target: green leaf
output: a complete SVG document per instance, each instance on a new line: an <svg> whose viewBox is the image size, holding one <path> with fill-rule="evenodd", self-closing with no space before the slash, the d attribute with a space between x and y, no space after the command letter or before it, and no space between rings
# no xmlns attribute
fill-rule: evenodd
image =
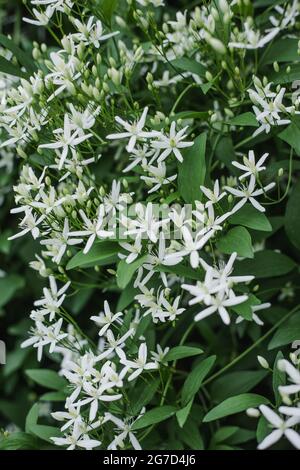
<svg viewBox="0 0 300 470"><path fill-rule="evenodd" d="M27 74L21 71L21 69L10 61L0 56L0 72L7 73L5 74L11 75L22 78L27 78Z"/></svg>
<svg viewBox="0 0 300 470"><path fill-rule="evenodd" d="M15 432L6 436L5 436L0 439L0 450L37 450L41 449L41 441L34 436L23 432Z"/></svg>
<svg viewBox="0 0 300 470"><path fill-rule="evenodd" d="M175 114L175 115L170 117L170 118L171 123L174 119L176 121L179 119L183 119L181 120L188 119L193 119L206 120L209 115L207 111L184 111L180 112Z"/></svg>
<svg viewBox="0 0 300 470"><path fill-rule="evenodd" d="M9 254L11 246L11 241L7 239L11 236L12 233L11 230L5 230L4 232L0 233L0 252L7 255L8 254Z"/></svg>
<svg viewBox="0 0 300 470"><path fill-rule="evenodd" d="M246 393L250 391L264 379L269 372L265 370L254 371L248 370L242 371L243 370L235 372L229 373L219 378L214 381L211 387L211 395L215 401L219 402L231 396L238 394Z"/></svg>
<svg viewBox="0 0 300 470"><path fill-rule="evenodd" d="M38 403L35 403L32 407L27 415L25 423L25 429L26 433L30 433L31 429L32 426L37 424L37 422L39 414L39 407Z"/></svg>
<svg viewBox="0 0 300 470"><path fill-rule="evenodd" d="M257 426L256 435L258 443L262 442L265 437L270 433L270 428L269 423L264 416L260 416Z"/></svg>
<svg viewBox="0 0 300 470"><path fill-rule="evenodd" d="M0 279L0 308L7 304L11 299L15 295L16 291L24 287L25 285L25 280L24 278L20 276L15 274L10 274L12 275L6 275L5 277L1 278Z"/></svg>
<svg viewBox="0 0 300 470"><path fill-rule="evenodd" d="M181 429L184 425L190 413L191 408L193 403L193 398L185 407L176 412L176 417L180 428L181 426Z"/></svg>
<svg viewBox="0 0 300 470"><path fill-rule="evenodd" d="M13 40L9 39L9 38L2 34L0 34L0 44L12 52L21 65L23 65L30 74L35 73L36 69L35 63L32 57L27 53L16 45Z"/></svg>
<svg viewBox="0 0 300 470"><path fill-rule="evenodd" d="M219 428L216 432L213 437L214 442L217 443L224 442L238 432L240 428L236 426L226 426Z"/></svg>
<svg viewBox="0 0 300 470"><path fill-rule="evenodd" d="M177 409L173 406L165 405L166 406L161 406L153 409L147 412L133 424L132 429L133 430L138 430L157 423L164 421L174 415Z"/></svg>
<svg viewBox="0 0 300 470"><path fill-rule="evenodd" d="M205 422L210 422L231 415L238 413L247 409L251 407L256 407L262 404L267 404L270 402L264 397L256 394L247 393L228 398L208 412L205 416L203 420Z"/></svg>
<svg viewBox="0 0 300 470"><path fill-rule="evenodd" d="M103 15L106 20L110 23L113 14L116 9L118 2L118 0L102 0L101 7L100 6Z"/></svg>
<svg viewBox="0 0 300 470"><path fill-rule="evenodd" d="M250 294L247 300L239 305L233 306L231 308L234 312L241 316L246 320L251 321L253 315L252 311L252 307L261 303L259 299L252 294Z"/></svg>
<svg viewBox="0 0 300 470"><path fill-rule="evenodd" d="M290 62L299 61L300 57L298 53L298 38L287 38L285 39L281 39L273 43L264 56L262 64L271 64L276 61L279 63L282 62Z"/></svg>
<svg viewBox="0 0 300 470"><path fill-rule="evenodd" d="M229 122L231 125L240 126L245 126L258 127L258 123L255 116L252 112L246 112L233 118L229 120Z"/></svg>
<svg viewBox="0 0 300 470"><path fill-rule="evenodd" d="M179 346L172 348L166 355L163 361L172 361L184 358L189 357L195 356L204 353L202 352L204 351L199 348L186 346Z"/></svg>
<svg viewBox="0 0 300 470"><path fill-rule="evenodd" d="M125 289L123 289L119 298L117 305L117 311L122 311L131 304L134 300L135 295L136 295L140 292L138 288L134 288L133 286L133 282L131 281L127 286Z"/></svg>
<svg viewBox="0 0 300 470"><path fill-rule="evenodd" d="M200 434L198 425L196 423L189 419L184 426L180 431L179 436L180 439L185 445L194 450L204 450L204 443L201 434Z"/></svg>
<svg viewBox="0 0 300 470"><path fill-rule="evenodd" d="M35 424L33 424L30 429L30 432L38 437L42 440L46 441L53 444L53 442L50 437L62 437L62 434L58 428L51 426Z"/></svg>
<svg viewBox="0 0 300 470"><path fill-rule="evenodd" d="M253 229L261 231L271 231L272 227L267 218L264 214L258 211L250 204L245 204L240 210L228 218L229 222L234 225L241 225Z"/></svg>
<svg viewBox="0 0 300 470"><path fill-rule="evenodd" d="M51 370L43 369L32 369L30 370L26 370L26 375L32 380L38 384L47 388L57 390L62 390L66 387L67 383L65 379L59 376L57 372Z"/></svg>
<svg viewBox="0 0 300 470"><path fill-rule="evenodd" d="M269 351L270 350L284 346L293 342L299 340L300 324L300 311L298 311L288 322L280 326L272 338L268 346Z"/></svg>
<svg viewBox="0 0 300 470"><path fill-rule="evenodd" d="M254 257L251 237L247 229L241 226L233 228L224 236L217 242L217 248L222 252L226 254L231 254L235 251L239 256L247 258L252 258Z"/></svg>
<svg viewBox="0 0 300 470"><path fill-rule="evenodd" d="M283 276L291 271L296 267L296 263L292 259L285 255L271 250L261 250L263 251L256 252L253 260L246 259L236 263L235 275L253 275L257 278L261 279L271 277Z"/></svg>
<svg viewBox="0 0 300 470"><path fill-rule="evenodd" d="M295 186L294 186L290 196L286 207L285 220L285 230L288 237L291 242L296 248L300 250L300 239L299 235L300 229L300 203L299 205L300 197L300 182L299 180Z"/></svg>
<svg viewBox="0 0 300 470"><path fill-rule="evenodd" d="M184 57L183 57L170 61L170 63L172 66L185 72L190 72L194 74L198 75L201 77L205 77L206 69L207 68L200 63L195 60Z"/></svg>
<svg viewBox="0 0 300 470"><path fill-rule="evenodd" d="M298 126L293 122L281 132L278 135L279 138L290 145L295 151L298 156L300 155L300 130Z"/></svg>
<svg viewBox="0 0 300 470"><path fill-rule="evenodd" d="M4 377L7 377L20 368L24 362L26 358L30 352L30 349L22 349L18 346L17 349L11 351L11 352L7 353L6 362L6 363L3 369L3 373Z"/></svg>
<svg viewBox="0 0 300 470"><path fill-rule="evenodd" d="M118 265L117 272L117 283L120 288L123 289L128 285L131 280L133 276L146 260L148 256L144 256L140 258L139 258L133 262L129 264L128 264L125 259L120 261Z"/></svg>
<svg viewBox="0 0 300 470"><path fill-rule="evenodd" d="M156 267L156 270L160 272L171 273L176 274L177 276L195 280L202 280L204 271L202 267L197 268L199 269L194 269L189 266L185 266L181 264L177 264L179 265L171 266L167 266L161 265Z"/></svg>
<svg viewBox="0 0 300 470"><path fill-rule="evenodd" d="M103 265L110 264L117 260L117 254L120 250L118 243L110 241L104 241L95 243L87 254L84 254L83 251L78 252L68 263L66 267L67 270L73 269L79 267L86 267L84 268L92 267L96 265Z"/></svg>
<svg viewBox="0 0 300 470"><path fill-rule="evenodd" d="M278 361L284 358L284 357L281 351L279 351L274 362L273 371L272 384L276 402L276 407L277 407L281 404L282 400L281 396L278 389L279 386L285 385L286 381L286 375L284 371L279 370L278 366Z"/></svg>
<svg viewBox="0 0 300 470"><path fill-rule="evenodd" d="M183 386L181 394L181 401L183 406L187 405L193 398L198 391L203 381L213 366L216 360L216 356L210 356L198 364L196 366L191 372L186 379Z"/></svg>
<svg viewBox="0 0 300 470"><path fill-rule="evenodd" d="M299 79L300 69L300 64L297 64L293 65L289 65L289 71L286 70L286 68L282 68L279 72L273 72L269 75L268 79L269 77L270 82L274 83L274 85L291 83Z"/></svg>
<svg viewBox="0 0 300 470"><path fill-rule="evenodd" d="M183 150L182 152L183 156L183 162L179 164L178 173L178 189L185 202L192 203L196 200L200 200L202 196L202 193L200 189L200 185L203 185L206 171L205 155L207 134L203 133L195 139L193 146Z"/></svg>
<svg viewBox="0 0 300 470"><path fill-rule="evenodd" d="M64 392L58 391L56 392L50 392L43 394L40 398L41 401L58 402L65 401L67 396Z"/></svg>
<svg viewBox="0 0 300 470"><path fill-rule="evenodd" d="M134 388L133 392L133 396L130 396L130 411L133 416L138 415L143 407L147 405L151 401L157 390L160 384L160 379L156 379L145 386L143 383L142 387Z"/></svg>

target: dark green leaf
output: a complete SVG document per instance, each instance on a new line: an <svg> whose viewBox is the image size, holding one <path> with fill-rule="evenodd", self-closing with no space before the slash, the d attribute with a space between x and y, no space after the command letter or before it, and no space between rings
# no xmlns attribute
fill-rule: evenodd
<svg viewBox="0 0 300 470"><path fill-rule="evenodd" d="M264 214L258 211L250 204L245 204L240 210L231 216L230 216L228 220L231 224L236 225L242 225L249 228L261 231L271 231L272 227L267 218Z"/></svg>
<svg viewBox="0 0 300 470"><path fill-rule="evenodd" d="M235 252L242 257L249 258L253 258L254 255L253 252L251 237L247 229L243 227L239 226L233 228L226 234L217 242L217 248L222 252L226 254L231 254Z"/></svg>
<svg viewBox="0 0 300 470"><path fill-rule="evenodd" d="M10 61L0 56L0 72L1 72L18 77L23 78L27 78L27 74L21 71L21 69Z"/></svg>
<svg viewBox="0 0 300 470"><path fill-rule="evenodd" d="M281 404L282 400L281 396L279 392L278 387L282 385L285 385L286 381L286 375L284 371L279 370L278 366L277 365L279 360L283 359L284 357L281 351L279 351L274 362L272 384L276 402L276 407L277 407Z"/></svg>
<svg viewBox="0 0 300 470"><path fill-rule="evenodd" d="M294 315L288 323L285 323L279 327L268 345L268 349L272 350L273 349L278 348L285 345L290 344L294 341L299 340L300 324L300 311Z"/></svg>
<svg viewBox="0 0 300 470"><path fill-rule="evenodd" d="M66 386L67 382L64 378L59 376L57 372L51 370L43 369L32 369L30 370L26 370L26 375L32 380L38 384L47 388L57 390L63 390Z"/></svg>
<svg viewBox="0 0 300 470"><path fill-rule="evenodd" d="M294 246L300 250L300 239L299 235L300 231L300 203L299 205L300 197L300 180L294 187L293 189L286 207L285 220L285 230L287 235L289 239L293 244Z"/></svg>
<svg viewBox="0 0 300 470"><path fill-rule="evenodd" d="M270 402L264 397L256 394L247 393L228 398L208 412L202 421L206 422L210 422L234 414L241 412L251 407L256 407L262 404L267 404Z"/></svg>
<svg viewBox="0 0 300 470"><path fill-rule="evenodd" d="M181 57L170 62L170 64L174 67L183 71L184 72L190 72L194 74L196 74L202 77L205 77L206 69L207 68L200 63L195 60L184 57Z"/></svg>
<svg viewBox="0 0 300 470"><path fill-rule="evenodd" d="M78 252L68 263L66 267L67 270L73 269L77 267L92 267L98 265L103 265L110 264L117 260L117 254L120 250L118 243L110 241L102 241L104 242L95 243L87 254L84 254L83 251Z"/></svg>
<svg viewBox="0 0 300 470"><path fill-rule="evenodd" d="M199 348L192 347L186 346L179 346L172 348L166 355L163 361L172 361L184 358L189 357L195 356L204 353L202 352L204 351Z"/></svg>
<svg viewBox="0 0 300 470"><path fill-rule="evenodd" d="M1 278L0 279L0 308L8 303L9 301L14 295L16 291L24 287L25 283L25 282L24 278L18 275L12 274L10 275L6 275L5 277Z"/></svg>
<svg viewBox="0 0 300 470"><path fill-rule="evenodd" d="M138 430L157 423L164 421L174 415L177 409L173 406L164 405L166 406L161 406L153 409L147 412L133 424L132 429L133 430Z"/></svg>
<svg viewBox="0 0 300 470"><path fill-rule="evenodd" d="M258 124L255 115L251 112L246 112L229 120L229 123L236 126L247 126L258 127Z"/></svg>
<svg viewBox="0 0 300 470"><path fill-rule="evenodd" d="M220 401L232 396L239 394L246 393L250 391L264 379L268 373L266 370L252 371L240 371L229 373L219 378L213 382L211 389L211 395L215 401Z"/></svg>
<svg viewBox="0 0 300 470"><path fill-rule="evenodd" d="M131 280L133 276L146 260L148 256L144 256L140 258L139 258L133 262L129 264L128 264L125 259L120 261L118 265L117 272L117 283L120 288L123 289L128 285Z"/></svg>
<svg viewBox="0 0 300 470"><path fill-rule="evenodd" d="M198 391L203 381L213 366L216 360L216 356L210 356L198 364L196 366L191 372L188 376L184 383L181 394L181 401L183 406L187 405L193 398Z"/></svg>
<svg viewBox="0 0 300 470"><path fill-rule="evenodd" d="M203 133L196 138L192 147L186 149L182 152L183 158L183 162L179 164L178 173L178 185L179 191L185 202L192 203L196 200L201 200L202 194L200 187L204 182L206 170L205 156L206 144L206 133Z"/></svg>
<svg viewBox="0 0 300 470"><path fill-rule="evenodd" d="M253 275L257 278L263 279L269 277L283 276L293 270L296 266L295 262L292 259L285 255L271 250L261 250L263 251L256 252L253 260L246 259L236 263L235 275Z"/></svg>
<svg viewBox="0 0 300 470"><path fill-rule="evenodd" d="M298 156L300 155L300 130L297 124L293 122L281 132L278 135L279 138L290 145L295 151Z"/></svg>

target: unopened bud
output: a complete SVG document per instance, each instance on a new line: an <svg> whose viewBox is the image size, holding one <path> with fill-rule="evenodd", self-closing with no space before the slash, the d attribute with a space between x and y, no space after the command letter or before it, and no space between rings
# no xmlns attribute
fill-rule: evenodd
<svg viewBox="0 0 300 470"><path fill-rule="evenodd" d="M262 368L267 369L269 369L269 365L267 361L264 357L258 355L257 358L258 361Z"/></svg>

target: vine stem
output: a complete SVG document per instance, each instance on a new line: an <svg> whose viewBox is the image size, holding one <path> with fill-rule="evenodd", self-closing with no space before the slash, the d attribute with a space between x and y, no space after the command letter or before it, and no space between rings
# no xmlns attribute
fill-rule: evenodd
<svg viewBox="0 0 300 470"><path fill-rule="evenodd" d="M201 385L200 389L210 383L229 369L236 364L247 355L252 351L261 343L267 338L282 324L294 313L300 308L300 303L295 308L290 311L284 316L269 330L252 345L241 354L228 364L220 370L211 376L205 381Z"/></svg>

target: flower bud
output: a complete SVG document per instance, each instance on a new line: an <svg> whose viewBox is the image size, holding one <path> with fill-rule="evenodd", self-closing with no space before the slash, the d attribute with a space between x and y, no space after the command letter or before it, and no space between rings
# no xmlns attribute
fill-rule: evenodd
<svg viewBox="0 0 300 470"><path fill-rule="evenodd" d="M246 414L250 417L257 418L260 416L260 411L258 409L254 408L249 408L246 410Z"/></svg>
<svg viewBox="0 0 300 470"><path fill-rule="evenodd" d="M262 368L267 369L269 369L269 365L266 359L263 357L259 355L258 354L257 359Z"/></svg>

